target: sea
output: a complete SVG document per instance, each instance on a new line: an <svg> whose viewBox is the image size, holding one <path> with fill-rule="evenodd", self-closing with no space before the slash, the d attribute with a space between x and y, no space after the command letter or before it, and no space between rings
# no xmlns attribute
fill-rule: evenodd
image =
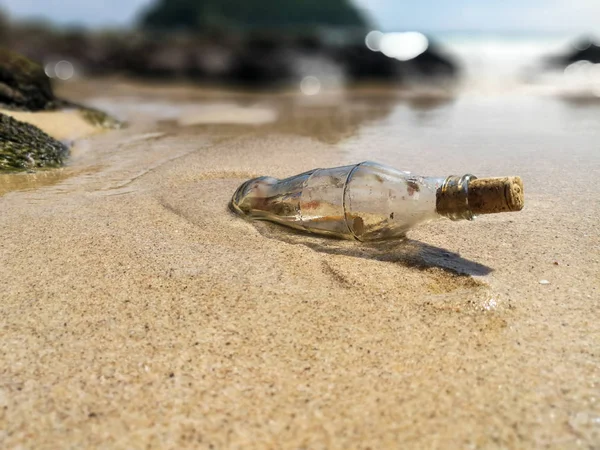
<svg viewBox="0 0 600 450"><path fill-rule="evenodd" d="M583 33L517 32L499 32L453 31L427 33L432 43L460 67L465 91L486 92L513 90L529 91L540 93L600 97L600 65L584 61L577 63L570 67L551 67L550 59L583 49L591 43L600 44L600 36Z"/></svg>

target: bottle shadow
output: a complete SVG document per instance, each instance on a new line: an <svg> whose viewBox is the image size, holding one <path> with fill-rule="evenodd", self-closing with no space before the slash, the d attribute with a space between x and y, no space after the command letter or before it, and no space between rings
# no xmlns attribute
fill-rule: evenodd
<svg viewBox="0 0 600 450"><path fill-rule="evenodd" d="M454 274L462 275L483 276L491 273L494 269L482 264L463 258L457 253L416 240L408 238L399 241L389 242L361 243L339 239L314 236L303 232L291 229L283 229L278 225L265 222L255 222L255 226L263 236L296 245L304 245L315 251L322 253L368 259L397 264L422 270L435 267Z"/></svg>

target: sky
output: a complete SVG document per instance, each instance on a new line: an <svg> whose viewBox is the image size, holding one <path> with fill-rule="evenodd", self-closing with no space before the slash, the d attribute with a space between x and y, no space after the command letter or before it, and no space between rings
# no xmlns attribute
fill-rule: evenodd
<svg viewBox="0 0 600 450"><path fill-rule="evenodd" d="M544 31L553 32L600 33L600 0L354 0L357 4L366 10L372 19L382 31L399 30L442 31ZM151 0L0 0L0 7L14 19L29 18L42 18L58 24L78 24L94 27L103 27L126 26L132 24L139 10L153 1Z"/></svg>

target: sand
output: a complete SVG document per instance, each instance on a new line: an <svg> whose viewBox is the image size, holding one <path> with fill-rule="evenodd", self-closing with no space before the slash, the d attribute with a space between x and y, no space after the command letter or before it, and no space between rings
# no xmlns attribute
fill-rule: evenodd
<svg viewBox="0 0 600 450"><path fill-rule="evenodd" d="M11 116L16 119L24 122L31 123L45 132L50 134L56 139L60 141L72 141L93 135L101 131L84 120L79 111L75 110L66 111L28 112L15 111L0 109L0 113Z"/></svg>
<svg viewBox="0 0 600 450"><path fill-rule="evenodd" d="M221 125L204 118L213 99L205 99L195 120L178 117L178 108L187 118L193 102L158 93L149 103L116 90L103 92L103 98L78 98L130 115L131 127L78 141L64 176L50 182L16 182L35 175L5 176L0 204L0 446L4 448L483 448L598 448L600 444L600 187L600 105L575 105L556 98L518 96L478 97L417 101L380 93L322 96L316 104L296 96L243 96L233 108L258 108L270 120L233 122L218 99ZM374 246L303 235L263 223L250 223L232 214L226 206L236 187L247 178L266 174L282 178L316 167L342 165L369 159L425 175L474 174L481 176L521 175L527 203L523 212L482 217L472 222L435 221L410 233L407 241ZM157 124L147 118L170 101L174 109ZM130 111L137 101L147 114L138 122Z"/></svg>

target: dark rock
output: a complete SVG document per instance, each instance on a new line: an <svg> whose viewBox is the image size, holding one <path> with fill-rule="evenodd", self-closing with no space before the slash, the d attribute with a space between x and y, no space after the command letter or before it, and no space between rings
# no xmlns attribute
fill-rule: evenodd
<svg viewBox="0 0 600 450"><path fill-rule="evenodd" d="M564 62L566 66L577 61L586 60L592 63L596 64L600 63L600 46L590 43L590 45L583 49L577 50L566 56Z"/></svg>
<svg viewBox="0 0 600 450"><path fill-rule="evenodd" d="M453 78L457 72L457 68L454 63L431 47L423 53L411 60L401 61L388 57L382 53L370 51L365 45L355 45L342 48L337 57L347 68L348 76L355 81L368 81L366 80L396 82L423 81L430 81L436 78Z"/></svg>
<svg viewBox="0 0 600 450"><path fill-rule="evenodd" d="M122 124L117 120L100 111L64 100L58 99L53 94L49 79L40 65L20 55L5 49L0 49L0 108L15 110L37 111L42 110L54 110L62 108L73 108L80 109L83 117L92 125L104 128L119 128Z"/></svg>
<svg viewBox="0 0 600 450"><path fill-rule="evenodd" d="M435 46L431 45L426 51L406 63L412 63L421 77L452 77L456 75L458 71L458 68L454 62L447 57L443 55L437 50Z"/></svg>
<svg viewBox="0 0 600 450"><path fill-rule="evenodd" d="M184 77L189 67L189 43L184 40L176 39L165 39L146 37L148 38L140 37L136 41L125 48L128 52L129 56L123 68L127 73L155 78L179 78Z"/></svg>
<svg viewBox="0 0 600 450"><path fill-rule="evenodd" d="M46 134L38 128L32 125L18 121L11 117L0 113L0 172L29 170L39 168L61 167L68 154L68 148L64 145Z"/></svg>
<svg viewBox="0 0 600 450"><path fill-rule="evenodd" d="M8 18L2 10L0 10L0 42L4 42L8 37L10 33L10 24Z"/></svg>
<svg viewBox="0 0 600 450"><path fill-rule="evenodd" d="M442 55L433 47L410 61L399 61L368 49L364 44L348 45L337 47L327 47L315 38L302 38L295 40L283 40L272 37L251 40L237 52L233 59L234 62L226 80L238 84L269 88L288 85L307 75L325 75L329 73L338 73L344 79L354 82L374 81L400 83L416 80L431 82L441 78L446 79L456 76L458 69L454 63Z"/></svg>
<svg viewBox="0 0 600 450"><path fill-rule="evenodd" d="M100 111L54 97L49 80L41 66L22 56L8 50L0 49L0 108L15 110L38 111L65 108L75 108L80 110L82 117L95 126L105 128L119 128L121 123ZM18 121L7 115L0 114L0 171L28 170L37 168L60 167L68 154L68 148L33 125Z"/></svg>
<svg viewBox="0 0 600 450"><path fill-rule="evenodd" d="M231 73L236 57L234 47L214 42L206 42L201 45L195 45L191 48L188 56L189 66L186 73L189 78L195 80L205 80L208 82L217 83L221 82Z"/></svg>
<svg viewBox="0 0 600 450"><path fill-rule="evenodd" d="M448 58L444 56L433 46L417 57L409 61L399 61L368 49L363 43L338 46L327 46L315 37L303 37L286 40L273 36L249 41L235 57L231 77L235 82L270 87L287 84L305 75L316 75L339 71L342 77L352 82L375 81L402 83L416 79L430 82L441 78L446 79L455 77L458 71L457 66ZM316 73L304 73L307 67Z"/></svg>
<svg viewBox="0 0 600 450"><path fill-rule="evenodd" d="M34 48L26 54L35 53L36 58L49 61L68 60L84 74L97 75L121 74L140 78L187 79L199 82L260 88L292 87L305 75L325 76L333 72L335 77L353 82L373 81L403 83L415 79L430 82L442 78L453 78L457 72L456 65L431 45L427 51L410 61L399 61L368 49L363 42L363 33L342 35L339 39L326 41L314 33L301 34L274 32L205 33L197 34L190 32L165 33L154 31L140 31L91 33L73 30L53 35L47 31L46 42L32 41L33 36L21 33L18 40L11 40L11 45L24 51L26 46Z"/></svg>
<svg viewBox="0 0 600 450"><path fill-rule="evenodd" d="M247 29L276 29L283 30L319 27L366 27L368 22L362 10L349 0L329 0L309 1L287 0L202 0L158 0L140 15L140 24L143 28L153 30L177 31L182 30L203 32L207 30L239 27Z"/></svg>
<svg viewBox="0 0 600 450"><path fill-rule="evenodd" d="M370 51L366 46L361 44L349 46L342 48L335 54L335 58L346 67L347 74L350 79L354 81L368 80L381 81L383 80L396 81L401 81L401 72L399 62L386 56L382 53Z"/></svg>
<svg viewBox="0 0 600 450"><path fill-rule="evenodd" d="M597 45L592 37L585 37L580 39L573 44L572 49L569 53L561 55L552 56L546 60L547 64L551 67L558 67L563 68L578 61L588 61L596 64L600 63L600 45Z"/></svg>
<svg viewBox="0 0 600 450"><path fill-rule="evenodd" d="M49 79L41 66L20 55L5 49L0 49L0 106L15 109L30 110L30 111L54 109L56 106Z"/></svg>
<svg viewBox="0 0 600 450"><path fill-rule="evenodd" d="M255 87L275 87L290 81L294 74L293 63L295 52L283 43L270 38L255 38L250 40L236 53L230 72L226 76L227 79L235 84L240 84Z"/></svg>

